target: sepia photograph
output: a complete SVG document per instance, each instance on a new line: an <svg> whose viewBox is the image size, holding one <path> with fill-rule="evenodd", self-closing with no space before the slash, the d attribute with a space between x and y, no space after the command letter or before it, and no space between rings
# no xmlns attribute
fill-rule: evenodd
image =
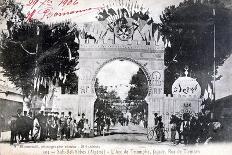
<svg viewBox="0 0 232 155"><path fill-rule="evenodd" d="M232 155L232 68L232 0L0 0L0 155L208 155Z"/></svg>

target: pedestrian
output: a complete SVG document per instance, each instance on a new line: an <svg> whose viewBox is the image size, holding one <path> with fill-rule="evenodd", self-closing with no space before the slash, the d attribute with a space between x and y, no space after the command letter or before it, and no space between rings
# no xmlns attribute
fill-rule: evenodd
<svg viewBox="0 0 232 155"><path fill-rule="evenodd" d="M182 134L180 129L181 127L182 121L181 117L177 117L176 115L176 130L178 134L178 144L180 144L182 139L181 140Z"/></svg>
<svg viewBox="0 0 232 155"><path fill-rule="evenodd" d="M175 140L177 129L176 131L177 123L177 119L175 115L171 115L170 121L171 127L171 141L174 145L176 140Z"/></svg>
<svg viewBox="0 0 232 155"><path fill-rule="evenodd" d="M74 118L73 125L73 131L71 136L73 137L71 138L76 138L77 136L78 130L78 126L76 120Z"/></svg>
<svg viewBox="0 0 232 155"><path fill-rule="evenodd" d="M183 116L183 120L184 120L181 125L181 131L183 136L184 144L186 145L190 143L190 115L188 113L184 113Z"/></svg>
<svg viewBox="0 0 232 155"><path fill-rule="evenodd" d="M40 138L41 129L38 119L38 117L37 115L34 119L33 124L33 135L32 135L34 142L36 142L41 139Z"/></svg>
<svg viewBox="0 0 232 155"><path fill-rule="evenodd" d="M20 109L18 109L16 119L16 127L15 125L16 129L16 135L17 139L16 137L17 143L18 143L24 139L24 137L26 130L26 121L23 119L22 114L22 110Z"/></svg>
<svg viewBox="0 0 232 155"><path fill-rule="evenodd" d="M31 120L27 115L27 111L24 111L24 115L22 117L24 124L24 126L22 134L22 141L24 138L26 143L27 142L29 141L29 134L31 130L32 126L31 122L32 124Z"/></svg>
<svg viewBox="0 0 232 155"><path fill-rule="evenodd" d="M57 122L56 121L54 117L52 115L51 117L51 121L49 125L49 136L51 140L57 140L58 128Z"/></svg>
<svg viewBox="0 0 232 155"><path fill-rule="evenodd" d="M83 136L83 131L85 120L84 116L83 118L84 115L82 115L82 118L80 120L78 124L78 128L80 136Z"/></svg>
<svg viewBox="0 0 232 155"><path fill-rule="evenodd" d="M101 120L100 125L100 130L103 134L104 136L105 124L106 126L105 119L103 117L99 120Z"/></svg>
<svg viewBox="0 0 232 155"><path fill-rule="evenodd" d="M107 129L106 128L107 132L109 132L109 128L110 128L111 121L109 116L106 117L106 121Z"/></svg>
<svg viewBox="0 0 232 155"><path fill-rule="evenodd" d="M90 133L90 127L88 123L88 119L85 119L84 126L82 130L83 130L84 136L82 137L88 138Z"/></svg>
<svg viewBox="0 0 232 155"><path fill-rule="evenodd" d="M67 121L66 125L67 123L65 132L66 138L68 141L70 138L70 133L71 135L70 131L71 133L72 123L72 118L71 114L73 113L69 112L66 120Z"/></svg>
<svg viewBox="0 0 232 155"><path fill-rule="evenodd" d="M101 135L101 116L98 116L94 122L97 124L97 135Z"/></svg>
<svg viewBox="0 0 232 155"><path fill-rule="evenodd" d="M66 125L67 121L66 118L64 116L64 112L61 112L61 116L59 120L60 128L61 141L62 140L63 140L66 130L66 127L67 123Z"/></svg>
<svg viewBox="0 0 232 155"><path fill-rule="evenodd" d="M40 133L41 131L40 136L40 141L45 141L46 137L46 128L47 120L44 114L44 112L45 111L41 110L39 115L37 116L41 129Z"/></svg>
<svg viewBox="0 0 232 155"><path fill-rule="evenodd" d="M159 142L163 142L164 140L164 136L165 138L164 133L164 126L162 120L162 116L159 116L158 118L157 131L158 136L157 134L158 140Z"/></svg>
<svg viewBox="0 0 232 155"><path fill-rule="evenodd" d="M197 140L198 136L198 135L199 131L198 133L199 127L198 122L196 118L197 117L192 116L191 120L190 121L190 144L195 144Z"/></svg>
<svg viewBox="0 0 232 155"><path fill-rule="evenodd" d="M156 113L154 113L154 130L156 135L156 139L158 142L158 134L157 130L158 120L158 114Z"/></svg>
<svg viewBox="0 0 232 155"><path fill-rule="evenodd" d="M30 128L29 134L32 138L33 130L33 116L31 111L30 110L28 114L30 115L28 115Z"/></svg>
<svg viewBox="0 0 232 155"><path fill-rule="evenodd" d="M205 118L204 115L200 114L198 119L199 121L199 135L197 141L198 143L202 143L206 141L208 133L208 126Z"/></svg>
<svg viewBox="0 0 232 155"><path fill-rule="evenodd" d="M11 133L10 142L11 146L15 141L16 143L18 136L17 138L18 134L17 136L18 133L16 132L18 132L16 124L17 116L12 116L10 122L10 129Z"/></svg>

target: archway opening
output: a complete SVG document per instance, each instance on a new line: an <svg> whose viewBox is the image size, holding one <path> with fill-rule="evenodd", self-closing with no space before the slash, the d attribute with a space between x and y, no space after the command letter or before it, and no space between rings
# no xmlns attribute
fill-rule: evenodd
<svg viewBox="0 0 232 155"><path fill-rule="evenodd" d="M102 134L103 129L109 133L113 130L115 134L116 133L121 133L122 131L128 133L143 133L147 127L148 106L145 99L148 93L148 81L145 73L144 72L145 70L140 65L128 60L121 59L117 59L109 62L104 65L99 71L96 77L95 86L95 90L97 98L94 104L94 118L95 122L94 125L97 130L97 134Z"/></svg>

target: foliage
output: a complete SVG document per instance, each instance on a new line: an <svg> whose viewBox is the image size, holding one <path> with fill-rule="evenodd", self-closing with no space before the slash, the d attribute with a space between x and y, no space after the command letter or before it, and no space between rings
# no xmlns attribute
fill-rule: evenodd
<svg viewBox="0 0 232 155"><path fill-rule="evenodd" d="M191 76L196 78L200 84L203 90L207 87L207 84L211 82L213 78L213 65L214 57L213 59L214 43L213 39L214 37L214 23L216 30L216 67L222 65L226 59L230 56L232 47L232 24L231 20L232 16L231 10L225 8L224 5L217 1L212 0L203 2L199 1L188 0L181 3L177 7L173 6L170 6L165 9L160 17L162 22L160 25L160 30L165 40L169 40L171 44L171 47L167 47L165 51L165 65L167 68L165 71L165 93L167 94L171 93L171 87L175 79L180 76L183 72L184 66L188 65L191 71L190 74ZM213 14L213 9L215 9L215 17Z"/></svg>
<svg viewBox="0 0 232 155"><path fill-rule="evenodd" d="M131 80L130 83L132 85L134 85L134 87L131 87L126 98L126 102L130 103L131 101L132 100L135 104L135 106L131 106L130 112L133 114L140 113L144 114L144 110L146 114L147 111L147 104L145 100L144 100L147 95L148 91L148 84L147 79L144 73L140 67L138 71L135 75L133 75Z"/></svg>
<svg viewBox="0 0 232 155"><path fill-rule="evenodd" d="M11 18L6 18L8 33L4 32L2 33L1 42L0 64L4 70L4 75L8 77L17 87L22 89L23 94L27 96L37 93L46 93L50 83L62 85L67 87L74 84L69 83L74 77L73 75L78 63L78 55L79 43L77 39L78 35L78 32L73 24L69 22L60 23L49 25L34 20L28 23L22 19L20 23ZM13 14L21 14L21 8L17 4L11 3L4 8L9 8L14 11ZM10 16L3 7L2 12L3 15ZM72 89L77 89L75 85ZM72 90L73 93L78 90Z"/></svg>
<svg viewBox="0 0 232 155"><path fill-rule="evenodd" d="M135 87L131 87L128 93L128 97L127 95L126 100L144 100L147 95L148 91L148 84L147 79L144 73L140 67L138 71L135 75L133 75L131 80L130 83L130 84L134 86Z"/></svg>
<svg viewBox="0 0 232 155"><path fill-rule="evenodd" d="M97 98L94 105L94 112L98 112L99 115L103 115L100 117L106 116L110 116L110 118L118 118L122 113L122 112L115 108L113 105L114 102L121 102L120 98L117 94L117 92L113 91L107 91L107 90L104 86L100 85L99 84L98 79L96 79L95 86L95 90L97 97Z"/></svg>

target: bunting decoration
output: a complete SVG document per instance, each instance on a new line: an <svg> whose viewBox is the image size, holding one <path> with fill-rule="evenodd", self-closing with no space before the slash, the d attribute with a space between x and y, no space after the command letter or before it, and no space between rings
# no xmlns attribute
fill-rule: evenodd
<svg viewBox="0 0 232 155"><path fill-rule="evenodd" d="M126 40L131 39L135 31L138 30L140 34L146 24L150 25L152 24L153 29L157 28L156 24L153 28L153 19L149 17L150 11L149 13L149 9L145 11L144 10L142 5L140 6L137 1L133 2L129 0L125 1L121 0L118 0L113 3L108 3L110 4L106 5L105 9L98 13L97 19L103 24L106 25L107 30L108 30L114 33L116 37L123 41L128 41ZM147 38L147 40L153 40L150 38L154 35L151 34L152 30L147 34L144 35L146 36L141 36ZM106 35L100 35L103 37Z"/></svg>

